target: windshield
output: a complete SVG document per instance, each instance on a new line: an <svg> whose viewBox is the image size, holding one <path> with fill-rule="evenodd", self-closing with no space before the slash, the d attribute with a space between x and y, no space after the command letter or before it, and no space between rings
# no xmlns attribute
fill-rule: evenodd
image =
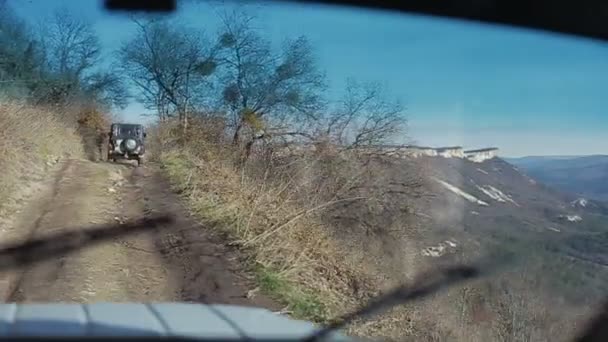
<svg viewBox="0 0 608 342"><path fill-rule="evenodd" d="M6 284L8 300L22 302L175 301L259 306L295 318L326 325L357 310L374 298L401 285L418 287L433 282L445 267L466 270L456 282L392 299L393 308L370 317L358 317L342 328L347 335L397 340L450 341L570 341L583 330L608 292L608 147L607 132L608 47L605 43L549 33L447 19L361 9L280 2L224 2L182 1L173 15L123 15L107 13L95 1L6 1L0 1L0 194L1 243L46 238L59 247L30 253L18 270L0 269L0 284ZM108 144L108 131L117 136L142 136L146 127L146 143ZM90 241L67 238L74 232L90 237ZM163 214L175 219L154 223ZM134 229L143 221L147 230Z"/></svg>

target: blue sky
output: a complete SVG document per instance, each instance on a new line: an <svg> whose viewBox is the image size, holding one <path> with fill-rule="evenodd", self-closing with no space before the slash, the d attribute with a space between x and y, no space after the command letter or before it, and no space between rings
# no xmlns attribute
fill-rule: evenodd
<svg viewBox="0 0 608 342"><path fill-rule="evenodd" d="M320 66L326 71L331 87L330 95L338 95L347 77L381 82L406 105L410 138L423 145L461 145L472 148L498 146L504 156L608 154L608 110L608 44L578 38L450 20L356 9L267 3L258 10L262 29L275 44L280 44L284 38L305 34L315 46ZM39 22L55 9L62 7L89 20L98 32L107 56L134 32L134 27L126 18L105 13L101 7L101 1L83 0L18 0L11 3L22 17L32 22ZM214 33L218 23L210 7L203 2L189 1L177 15L190 25L203 27ZM144 120L139 115L146 111L134 102L121 114L130 121Z"/></svg>

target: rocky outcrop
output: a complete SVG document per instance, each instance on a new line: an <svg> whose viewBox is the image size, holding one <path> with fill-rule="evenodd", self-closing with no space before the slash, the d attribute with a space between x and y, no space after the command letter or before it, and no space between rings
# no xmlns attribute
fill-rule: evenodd
<svg viewBox="0 0 608 342"><path fill-rule="evenodd" d="M462 147L458 146L434 148L430 147L411 145L375 145L373 146L364 146L357 148L358 152L369 154L380 154L400 158L436 157L469 159L468 160L479 163L492 158L496 157L498 148L488 148L464 151ZM314 144L289 144L276 150L277 155L287 155L300 154L307 151L311 151L317 148Z"/></svg>
<svg viewBox="0 0 608 342"><path fill-rule="evenodd" d="M403 150L407 153L406 154L412 157L429 156L433 157L438 155L437 150L434 148L429 147L413 146L405 146Z"/></svg>
<svg viewBox="0 0 608 342"><path fill-rule="evenodd" d="M458 146L454 147L445 147L437 148L436 150L438 155L442 157L449 158L464 158L465 156L464 152L462 147Z"/></svg>
<svg viewBox="0 0 608 342"><path fill-rule="evenodd" d="M497 156L498 148L483 148L485 149L481 149L465 151L464 153L467 159L474 162L482 162L486 160L491 159Z"/></svg>

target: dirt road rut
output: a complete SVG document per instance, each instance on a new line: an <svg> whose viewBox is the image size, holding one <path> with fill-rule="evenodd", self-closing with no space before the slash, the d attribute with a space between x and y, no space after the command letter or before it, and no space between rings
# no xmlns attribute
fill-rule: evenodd
<svg viewBox="0 0 608 342"><path fill-rule="evenodd" d="M15 220L9 236L27 239L74 230L91 229L102 224L115 223L120 224L155 214L169 213L176 218L174 222L158 230L143 231L79 250L71 254L55 257L19 270L0 274L0 280L10 284L6 290L5 300L13 302L87 302L110 301L118 302L133 301L180 301L214 303L226 303L261 306L273 309L277 308L273 302L261 296L251 296L253 284L240 263L241 255L227 246L225 240L201 226L184 210L177 195L171 192L169 184L153 165L141 168L126 164L96 163L80 160L69 160L62 164L54 177L41 186L37 197L26 203Z"/></svg>

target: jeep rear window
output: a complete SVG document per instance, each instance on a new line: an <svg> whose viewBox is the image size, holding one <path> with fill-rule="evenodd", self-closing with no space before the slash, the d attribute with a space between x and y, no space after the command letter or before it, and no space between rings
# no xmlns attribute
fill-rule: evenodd
<svg viewBox="0 0 608 342"><path fill-rule="evenodd" d="M119 125L115 127L115 134L118 135L140 135L141 131L141 127L137 125Z"/></svg>

